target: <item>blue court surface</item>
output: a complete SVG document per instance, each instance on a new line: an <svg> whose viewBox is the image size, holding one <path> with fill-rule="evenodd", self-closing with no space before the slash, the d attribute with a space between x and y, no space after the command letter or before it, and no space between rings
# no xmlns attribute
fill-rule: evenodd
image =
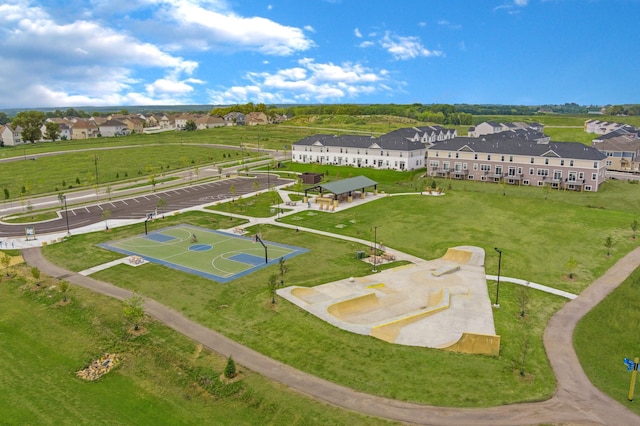
<svg viewBox="0 0 640 426"><path fill-rule="evenodd" d="M101 244L99 247L127 255L137 255L150 262L210 279L222 283L230 282L267 266L277 264L280 258L288 259L308 251L307 249L263 240L266 247L248 237L184 224L160 229L149 233Z"/></svg>

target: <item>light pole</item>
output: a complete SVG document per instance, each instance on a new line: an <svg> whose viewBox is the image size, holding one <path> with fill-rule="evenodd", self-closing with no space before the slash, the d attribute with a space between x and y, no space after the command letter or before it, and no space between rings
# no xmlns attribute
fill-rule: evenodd
<svg viewBox="0 0 640 426"><path fill-rule="evenodd" d="M502 252L503 251L496 247L494 249L499 255L498 273L497 278L497 282L496 295L495 302L493 306L496 308L500 308L499 301L499 291L500 283L501 263L501 258Z"/></svg>
<svg viewBox="0 0 640 426"><path fill-rule="evenodd" d="M65 213L66 225L67 231L67 235L70 235L70 231L69 224L68 215L67 204L66 195L63 194L62 197L64 203Z"/></svg>
<svg viewBox="0 0 640 426"><path fill-rule="evenodd" d="M377 272L377 226L374 226L374 239L373 262L373 272Z"/></svg>

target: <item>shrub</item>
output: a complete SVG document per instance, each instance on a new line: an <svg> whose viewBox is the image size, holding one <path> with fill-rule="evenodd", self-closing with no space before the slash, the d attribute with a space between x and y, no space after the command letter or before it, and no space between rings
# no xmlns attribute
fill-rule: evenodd
<svg viewBox="0 0 640 426"><path fill-rule="evenodd" d="M227 363L224 370L224 376L227 378L234 378L237 374L236 370L236 366L232 356L229 356Z"/></svg>

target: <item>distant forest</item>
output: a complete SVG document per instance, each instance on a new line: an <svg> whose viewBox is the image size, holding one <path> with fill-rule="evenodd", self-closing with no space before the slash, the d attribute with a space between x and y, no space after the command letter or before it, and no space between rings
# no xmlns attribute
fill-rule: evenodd
<svg viewBox="0 0 640 426"><path fill-rule="evenodd" d="M290 117L305 115L389 115L410 118L420 121L451 125L473 125L473 115L531 116L539 114L565 114L580 115L601 112L609 116L627 115L632 116L640 116L640 104L627 105L587 106L571 103L561 105L545 105L533 106L511 105L453 104L330 104L298 105L266 105L262 103L255 104L251 102L246 104L213 107L209 105L146 106L112 107L91 107L48 110L44 109L34 109L44 112L47 117L78 117L105 116L115 113L124 114L151 113L156 114L167 113L209 113L213 115L224 115L232 111L247 113L256 111L265 112L268 116L283 115ZM21 110L18 109L0 111L0 125L10 123L12 118Z"/></svg>

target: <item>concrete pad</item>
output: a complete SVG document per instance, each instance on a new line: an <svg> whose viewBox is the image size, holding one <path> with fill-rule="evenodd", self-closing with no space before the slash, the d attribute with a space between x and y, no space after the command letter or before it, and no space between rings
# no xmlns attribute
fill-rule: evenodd
<svg viewBox="0 0 640 426"><path fill-rule="evenodd" d="M399 267L363 277L346 279L309 288L293 286L277 290L279 295L320 318L347 331L373 336L397 344L445 349L453 346L457 351L496 354L499 349L499 337L495 335L492 308L488 293L484 265L484 250L478 247L460 246L450 249L442 258ZM489 341L489 348L477 341Z"/></svg>

